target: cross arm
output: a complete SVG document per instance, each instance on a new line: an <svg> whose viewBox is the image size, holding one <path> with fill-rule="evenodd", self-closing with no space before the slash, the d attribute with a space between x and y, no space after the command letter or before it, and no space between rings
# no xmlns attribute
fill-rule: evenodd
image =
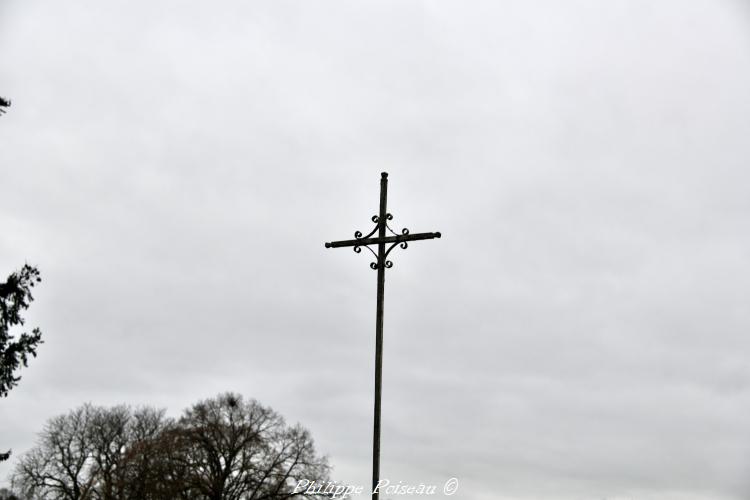
<svg viewBox="0 0 750 500"><path fill-rule="evenodd" d="M441 232L428 232L424 233L418 233L392 236L381 238L363 238L351 240L344 240L324 243L326 248L334 248L356 246L376 245L382 243L397 243L420 240L432 239L441 237Z"/></svg>

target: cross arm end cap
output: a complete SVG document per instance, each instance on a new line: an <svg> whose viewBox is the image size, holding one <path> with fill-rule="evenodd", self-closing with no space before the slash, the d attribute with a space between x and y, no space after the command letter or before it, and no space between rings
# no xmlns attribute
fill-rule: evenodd
<svg viewBox="0 0 750 500"><path fill-rule="evenodd" d="M436 232L435 235L436 238L441 238L441 234L440 232Z"/></svg>
<svg viewBox="0 0 750 500"><path fill-rule="evenodd" d="M332 245L328 242L325 243L325 248L330 248L331 246Z"/></svg>

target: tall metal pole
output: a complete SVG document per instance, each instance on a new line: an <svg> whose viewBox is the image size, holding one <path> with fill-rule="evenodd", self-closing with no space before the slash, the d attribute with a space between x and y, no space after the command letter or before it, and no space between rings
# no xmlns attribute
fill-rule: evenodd
<svg viewBox="0 0 750 500"><path fill-rule="evenodd" d="M375 257L378 262L371 262L370 267L377 271L376 343L375 370L375 387L373 449L372 500L378 500L380 494L376 489L380 480L380 446L382 370L383 336L384 291L385 270L392 267L393 263L388 258L389 253L397 246L403 249L408 248L408 243L414 241L441 238L441 232L434 232L410 234L409 229L403 228L400 234L393 231L387 223L394 217L387 212L387 196L388 174L383 171L380 182L380 199L379 214L372 217L372 221L377 224L367 236L358 230L354 234L355 239L326 242L324 247L331 248L352 247L356 253L360 253L363 246L368 249ZM377 254L369 245L377 245ZM371 237L377 232L377 238ZM392 235L387 235L388 230Z"/></svg>
<svg viewBox="0 0 750 500"><path fill-rule="evenodd" d="M384 222L379 225L378 239L381 241L378 245L377 291L376 320L375 384L374 417L373 446L372 500L378 500L379 494L376 488L379 482L380 468L380 442L381 408L382 371L383 331L384 297L385 262L385 247L387 207L387 195L388 173L382 172L380 183L380 197L379 220Z"/></svg>

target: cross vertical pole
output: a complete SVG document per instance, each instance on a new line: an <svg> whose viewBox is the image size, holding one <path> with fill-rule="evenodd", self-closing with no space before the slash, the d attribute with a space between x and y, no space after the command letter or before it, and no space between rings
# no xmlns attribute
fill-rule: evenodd
<svg viewBox="0 0 750 500"><path fill-rule="evenodd" d="M373 448L372 496L372 500L378 500L379 494L376 488L379 482L380 464L380 438L381 416L382 368L383 333L384 297L385 261L385 240L386 234L387 198L388 173L382 172L380 183L380 195L379 220L384 222L379 225L378 239L380 240L378 245L377 292L376 319L376 342L375 365L375 390L374 413Z"/></svg>
<svg viewBox="0 0 750 500"><path fill-rule="evenodd" d="M355 253L360 253L363 247L368 249L375 257L377 262L370 262L370 268L377 271L376 337L375 370L375 388L373 446L372 500L378 500L379 496L378 487L380 480L380 445L383 338L384 291L385 270L392 267L393 263L388 258L389 253L397 246L403 249L407 248L409 242L432 239L441 237L441 232L429 232L412 234L404 227L398 235L387 223L394 218L391 214L387 212L387 197L388 173L382 172L380 183L380 202L378 215L374 215L371 220L377 225L366 235L359 231L354 232L355 239L326 242L324 247L331 248L353 247ZM377 245L377 252L370 247ZM377 237L372 236L377 232Z"/></svg>

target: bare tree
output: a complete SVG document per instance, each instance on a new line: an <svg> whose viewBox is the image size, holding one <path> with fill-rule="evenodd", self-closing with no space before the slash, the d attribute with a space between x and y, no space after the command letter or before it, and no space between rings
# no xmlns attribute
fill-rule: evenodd
<svg viewBox="0 0 750 500"><path fill-rule="evenodd" d="M89 439L89 431L93 410L90 405L84 405L66 414L51 419L40 435L39 445L22 457L16 468L14 480L24 495L30 498L41 498L53 500L91 500L95 477L91 474L92 458L92 445Z"/></svg>
<svg viewBox="0 0 750 500"><path fill-rule="evenodd" d="M51 419L41 434L38 445L20 459L15 470L14 482L28 499L64 500L283 500L305 494L294 490L299 481L328 482L330 469L325 458L317 456L310 433L298 425L288 426L279 414L253 400L244 400L240 395L228 393L200 402L187 409L177 422L166 418L162 409L142 408L134 411L125 405L108 408L85 405L64 415Z"/></svg>
<svg viewBox="0 0 750 500"><path fill-rule="evenodd" d="M168 471L164 466L165 456L168 456L168 450L163 449L162 444L163 437L173 428L174 422L170 419L165 418L165 411L144 407L133 412L129 422L127 435L129 440L120 456L117 472L113 476L113 483L112 490L118 493L112 497L121 500L162 500L179 498L171 488L173 481L168 476Z"/></svg>
<svg viewBox="0 0 750 500"><path fill-rule="evenodd" d="M139 455L134 459L134 450L142 449L143 443L155 440L168 425L163 410L144 408L134 411L126 406L116 406L111 408L97 407L86 404L66 414L51 419L42 432L37 446L21 458L15 469L14 481L28 498L41 498L53 500L121 500L129 498L142 500L147 496L139 496L137 489L145 480L140 476L148 472L149 454Z"/></svg>
<svg viewBox="0 0 750 500"><path fill-rule="evenodd" d="M146 496L146 479L150 473L149 469L150 453L136 453L135 450L151 450L150 446L168 426L170 421L166 419L164 410L145 407L134 411L128 406L121 405L109 408L94 408L88 431L88 439L91 445L94 466L91 473L95 478L95 486L93 490L93 498L97 500L123 500L130 498L143 500Z"/></svg>
<svg viewBox="0 0 750 500"><path fill-rule="evenodd" d="M293 491L299 480L328 481L330 469L325 458L317 456L309 433L300 426L288 426L280 415L254 400L244 400L239 394L227 393L200 402L185 411L171 435L172 448L180 450L175 455L175 464L186 476L180 478L187 497L209 500L281 500L301 495Z"/></svg>
<svg viewBox="0 0 750 500"><path fill-rule="evenodd" d="M87 431L93 461L91 474L96 476L93 496L99 500L113 500L120 497L116 487L117 483L116 478L120 471L124 453L129 443L129 424L131 417L131 410L125 406L117 406L112 408L93 408L91 417Z"/></svg>

